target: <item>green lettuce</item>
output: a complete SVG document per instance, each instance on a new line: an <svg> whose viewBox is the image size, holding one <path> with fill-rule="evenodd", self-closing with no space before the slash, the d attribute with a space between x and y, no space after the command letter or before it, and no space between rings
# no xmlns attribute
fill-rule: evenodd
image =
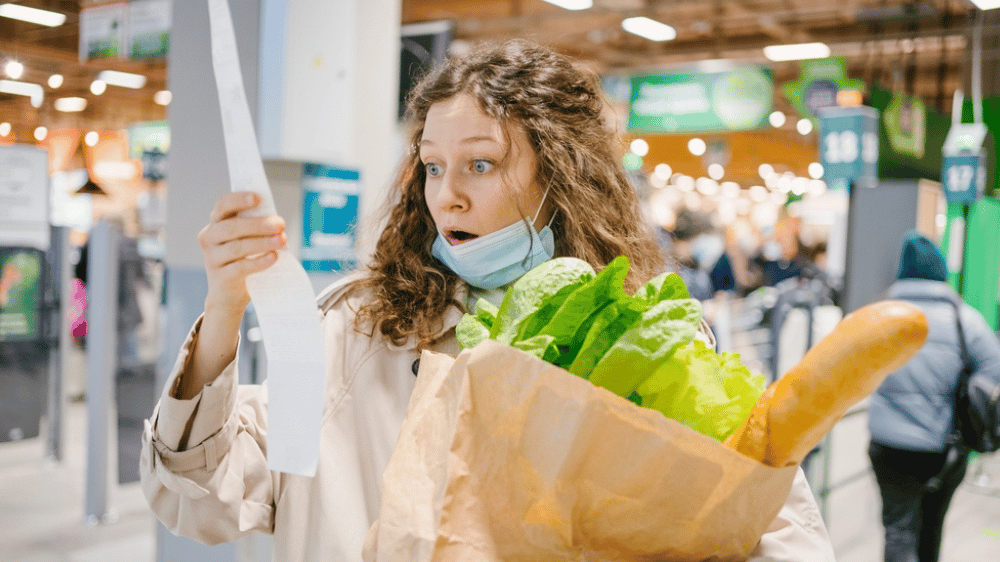
<svg viewBox="0 0 1000 562"><path fill-rule="evenodd" d="M552 259L528 272L508 289L499 308L481 299L471 314L465 314L455 330L460 347L471 348L486 339L495 339L562 368L641 406L654 409L675 420L720 441L728 437L747 416L764 389L764 379L744 367L735 353L717 353L695 338L703 321L700 303L691 298L682 279L674 273L660 274L631 295L624 290L629 260L618 256L598 274L585 262L574 258Z"/></svg>

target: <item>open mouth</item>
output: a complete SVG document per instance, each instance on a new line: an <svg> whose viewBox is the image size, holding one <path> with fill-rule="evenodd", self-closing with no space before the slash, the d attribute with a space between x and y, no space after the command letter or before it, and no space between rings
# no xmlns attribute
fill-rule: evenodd
<svg viewBox="0 0 1000 562"><path fill-rule="evenodd" d="M479 236L462 230L445 230L445 236L450 245L459 245L474 239Z"/></svg>

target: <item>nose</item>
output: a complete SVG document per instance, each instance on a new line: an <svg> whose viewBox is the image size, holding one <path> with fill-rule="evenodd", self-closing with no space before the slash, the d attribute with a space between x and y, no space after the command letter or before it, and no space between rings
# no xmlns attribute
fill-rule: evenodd
<svg viewBox="0 0 1000 562"><path fill-rule="evenodd" d="M459 174L457 174L450 169L446 170L438 182L438 187L435 197L435 202L439 209L448 212L454 212L467 210L469 206L469 202L462 179Z"/></svg>

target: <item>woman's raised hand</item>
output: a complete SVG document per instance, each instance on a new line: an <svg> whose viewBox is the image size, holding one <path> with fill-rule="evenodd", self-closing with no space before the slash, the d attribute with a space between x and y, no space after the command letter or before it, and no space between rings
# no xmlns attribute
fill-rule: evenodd
<svg viewBox="0 0 1000 562"><path fill-rule="evenodd" d="M252 192L234 192L223 195L218 199L210 216L210 222L199 233L198 240L202 249L208 281L208 293L205 304L206 313L213 309L225 315L232 315L241 317L250 300L245 281L248 275L264 270L276 261L277 251L286 244L285 223L281 216L240 216L241 212L254 208L259 204L259 196Z"/></svg>

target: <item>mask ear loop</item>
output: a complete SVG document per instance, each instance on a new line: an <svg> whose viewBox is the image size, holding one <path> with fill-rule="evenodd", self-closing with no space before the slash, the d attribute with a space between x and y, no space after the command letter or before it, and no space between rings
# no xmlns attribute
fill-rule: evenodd
<svg viewBox="0 0 1000 562"><path fill-rule="evenodd" d="M531 224L533 228L538 217L546 199L549 192L551 188L551 183L547 188L533 218L531 220ZM550 220L546 226L551 226L556 214L557 209L550 218Z"/></svg>

